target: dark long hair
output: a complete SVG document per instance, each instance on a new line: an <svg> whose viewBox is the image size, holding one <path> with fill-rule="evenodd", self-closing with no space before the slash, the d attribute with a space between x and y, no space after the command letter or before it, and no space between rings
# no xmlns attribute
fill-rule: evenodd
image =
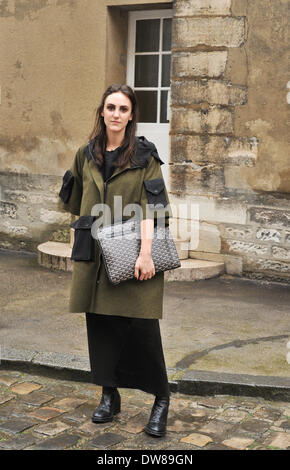
<svg viewBox="0 0 290 470"><path fill-rule="evenodd" d="M127 85L117 84L112 84L107 89L103 95L101 103L97 109L94 126L92 131L89 136L89 140L94 140L93 151L96 163L101 168L103 165L104 153L106 149L107 141L106 126L103 118L101 114L104 108L106 98L112 93L121 92L130 99L132 106L132 120L127 123L124 139L120 147L118 159L115 166L122 167L126 165L130 160L133 164L136 147L136 131L138 119L138 105L136 96L132 88Z"/></svg>

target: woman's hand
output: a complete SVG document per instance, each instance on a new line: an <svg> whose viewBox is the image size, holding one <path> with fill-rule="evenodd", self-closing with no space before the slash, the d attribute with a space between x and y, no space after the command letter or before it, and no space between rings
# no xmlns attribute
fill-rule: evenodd
<svg viewBox="0 0 290 470"><path fill-rule="evenodd" d="M144 280L151 279L155 274L155 269L154 264L152 258L150 254L144 254L140 253L136 261L135 266L135 271L134 276L141 281ZM139 275L139 270L140 272L140 278Z"/></svg>

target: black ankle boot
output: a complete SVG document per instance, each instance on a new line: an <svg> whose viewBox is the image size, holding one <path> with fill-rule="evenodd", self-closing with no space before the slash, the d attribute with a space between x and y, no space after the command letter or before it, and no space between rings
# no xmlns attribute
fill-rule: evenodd
<svg viewBox="0 0 290 470"><path fill-rule="evenodd" d="M120 412L120 395L117 388L109 387L103 387L101 401L99 405L94 412L91 420L95 423L101 423L108 422L113 420L113 416Z"/></svg>
<svg viewBox="0 0 290 470"><path fill-rule="evenodd" d="M154 404L151 413L149 421L145 427L145 431L147 434L160 437L165 435L166 431L167 419L169 404L169 396L163 397L157 397L156 395Z"/></svg>

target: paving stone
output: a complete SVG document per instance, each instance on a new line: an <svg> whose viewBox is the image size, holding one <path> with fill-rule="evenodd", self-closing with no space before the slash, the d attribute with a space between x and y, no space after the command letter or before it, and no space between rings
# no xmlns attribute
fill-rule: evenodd
<svg viewBox="0 0 290 470"><path fill-rule="evenodd" d="M86 404L82 405L70 412L66 412L66 413L63 418L66 422L81 423L82 423L92 416L95 406L90 405L86 403Z"/></svg>
<svg viewBox="0 0 290 470"><path fill-rule="evenodd" d="M24 449L29 446L33 445L34 443L38 441L38 438L31 434L21 434L17 436L12 438L10 438L4 441L0 441L0 449L11 450L20 450Z"/></svg>
<svg viewBox="0 0 290 470"><path fill-rule="evenodd" d="M62 450L70 448L76 446L80 439L80 436L73 435L65 433L64 434L42 441L36 445L33 446L28 449L31 450Z"/></svg>
<svg viewBox="0 0 290 470"><path fill-rule="evenodd" d="M254 433L263 433L268 429L269 429L270 424L268 421L264 421L257 419L247 419L241 423L240 428L246 431Z"/></svg>
<svg viewBox="0 0 290 470"><path fill-rule="evenodd" d="M0 405L1 405L8 402L14 398L15 398L15 395L2 395L4 396L0 396Z"/></svg>
<svg viewBox="0 0 290 470"><path fill-rule="evenodd" d="M18 394L22 395L24 394L28 394L35 390L37 390L41 388L41 385L29 382L23 382L21 383L20 383L11 388L11 391Z"/></svg>
<svg viewBox="0 0 290 470"><path fill-rule="evenodd" d="M46 393L54 395L55 397L70 396L71 396L74 390L72 386L65 384L61 383L63 382L61 381L58 382L60 383L56 382L48 385L42 390Z"/></svg>
<svg viewBox="0 0 290 470"><path fill-rule="evenodd" d="M249 416L249 413L241 410L230 408L222 412L217 418L218 419L222 419L220 420L227 421L233 423L237 423Z"/></svg>
<svg viewBox="0 0 290 470"><path fill-rule="evenodd" d="M278 432L280 433L275 433L274 437L275 438L270 441L269 446L272 446L281 449L286 449L290 448L290 434L285 432Z"/></svg>
<svg viewBox="0 0 290 470"><path fill-rule="evenodd" d="M36 406L40 406L50 401L54 398L53 395L49 395L45 393L36 391L31 393L27 395L23 395L21 398L21 401L26 404Z"/></svg>
<svg viewBox="0 0 290 470"><path fill-rule="evenodd" d="M280 423L280 427L286 430L290 430L290 420L286 420L288 421L283 421Z"/></svg>
<svg viewBox="0 0 290 470"><path fill-rule="evenodd" d="M11 386L13 384L17 382L17 378L16 377L12 377L8 375L3 375L5 374L1 375L0 376L0 384L3 384L7 386Z"/></svg>
<svg viewBox="0 0 290 470"><path fill-rule="evenodd" d="M1 423L0 424L0 430L10 433L15 434L23 431L31 427L36 423L34 422L36 421L13 418L15 419L10 419Z"/></svg>
<svg viewBox="0 0 290 470"><path fill-rule="evenodd" d="M90 420L88 420L80 426L79 425L78 430L83 432L87 434L92 434L99 433L110 427L114 426L115 423L114 422L102 423L94 423Z"/></svg>
<svg viewBox="0 0 290 470"><path fill-rule="evenodd" d="M49 436L53 436L62 432L69 429L71 427L66 424L60 421L53 421L55 422L44 424L45 425L40 425L34 428L34 431L38 433L47 435Z"/></svg>
<svg viewBox="0 0 290 470"><path fill-rule="evenodd" d="M206 424L199 428L198 427L198 432L211 434L218 435L222 434L226 432L230 429L233 428L233 424L219 421L211 421Z"/></svg>
<svg viewBox="0 0 290 470"><path fill-rule="evenodd" d="M232 437L221 442L223 444L228 447L240 450L245 450L251 445L254 443L254 439L247 438L241 437Z"/></svg>
<svg viewBox="0 0 290 470"><path fill-rule="evenodd" d="M64 398L52 404L55 406L63 410L68 411L78 407L86 402L87 401L83 399L73 398Z"/></svg>
<svg viewBox="0 0 290 470"><path fill-rule="evenodd" d="M255 417L261 418L265 420L275 421L279 419L281 416L281 411L275 408L265 407L261 407L261 408L257 410L254 414Z"/></svg>
<svg viewBox="0 0 290 470"><path fill-rule="evenodd" d="M209 442L213 442L213 441L210 437L203 434L195 433L193 433L189 435L185 437L184 437L179 441L181 442L185 442L191 444L192 444L198 447L202 447L206 446Z"/></svg>
<svg viewBox="0 0 290 470"><path fill-rule="evenodd" d="M168 418L167 431L176 432L186 432L194 430L196 428L197 424L193 423L189 423L182 421L178 419L170 420Z"/></svg>
<svg viewBox="0 0 290 470"><path fill-rule="evenodd" d="M136 416L129 420L129 421L126 425L121 427L121 429L126 431L130 433L137 434L143 431L148 421L148 417L141 413Z"/></svg>
<svg viewBox="0 0 290 470"><path fill-rule="evenodd" d="M120 434L113 433L109 432L100 435L90 441L90 444L94 447L95 447L99 449L107 449L125 440L125 437Z"/></svg>
<svg viewBox="0 0 290 470"><path fill-rule="evenodd" d="M30 413L30 417L31 416L43 421L48 421L48 420L60 415L64 413L64 411L62 410L51 407L42 407Z"/></svg>

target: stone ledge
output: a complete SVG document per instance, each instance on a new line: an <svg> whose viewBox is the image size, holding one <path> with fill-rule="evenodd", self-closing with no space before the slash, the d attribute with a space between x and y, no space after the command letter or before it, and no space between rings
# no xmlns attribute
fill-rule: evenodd
<svg viewBox="0 0 290 470"><path fill-rule="evenodd" d="M223 262L217 262L204 260L192 259L188 259L184 260L181 260L181 267L174 270L167 271L164 273L164 277L165 281L193 281L197 280L206 279L218 276L224 273L225 269Z"/></svg>
<svg viewBox="0 0 290 470"><path fill-rule="evenodd" d="M189 395L236 395L261 397L267 399L290 402L290 379L286 377L262 376L256 376L252 375L223 373L200 370L179 369L167 368L169 384L171 392L177 392ZM84 382L90 382L91 377L88 358L79 356L52 352L41 352L3 348L1 350L1 365L2 369L14 369L32 373L38 373L47 376L69 380Z"/></svg>

